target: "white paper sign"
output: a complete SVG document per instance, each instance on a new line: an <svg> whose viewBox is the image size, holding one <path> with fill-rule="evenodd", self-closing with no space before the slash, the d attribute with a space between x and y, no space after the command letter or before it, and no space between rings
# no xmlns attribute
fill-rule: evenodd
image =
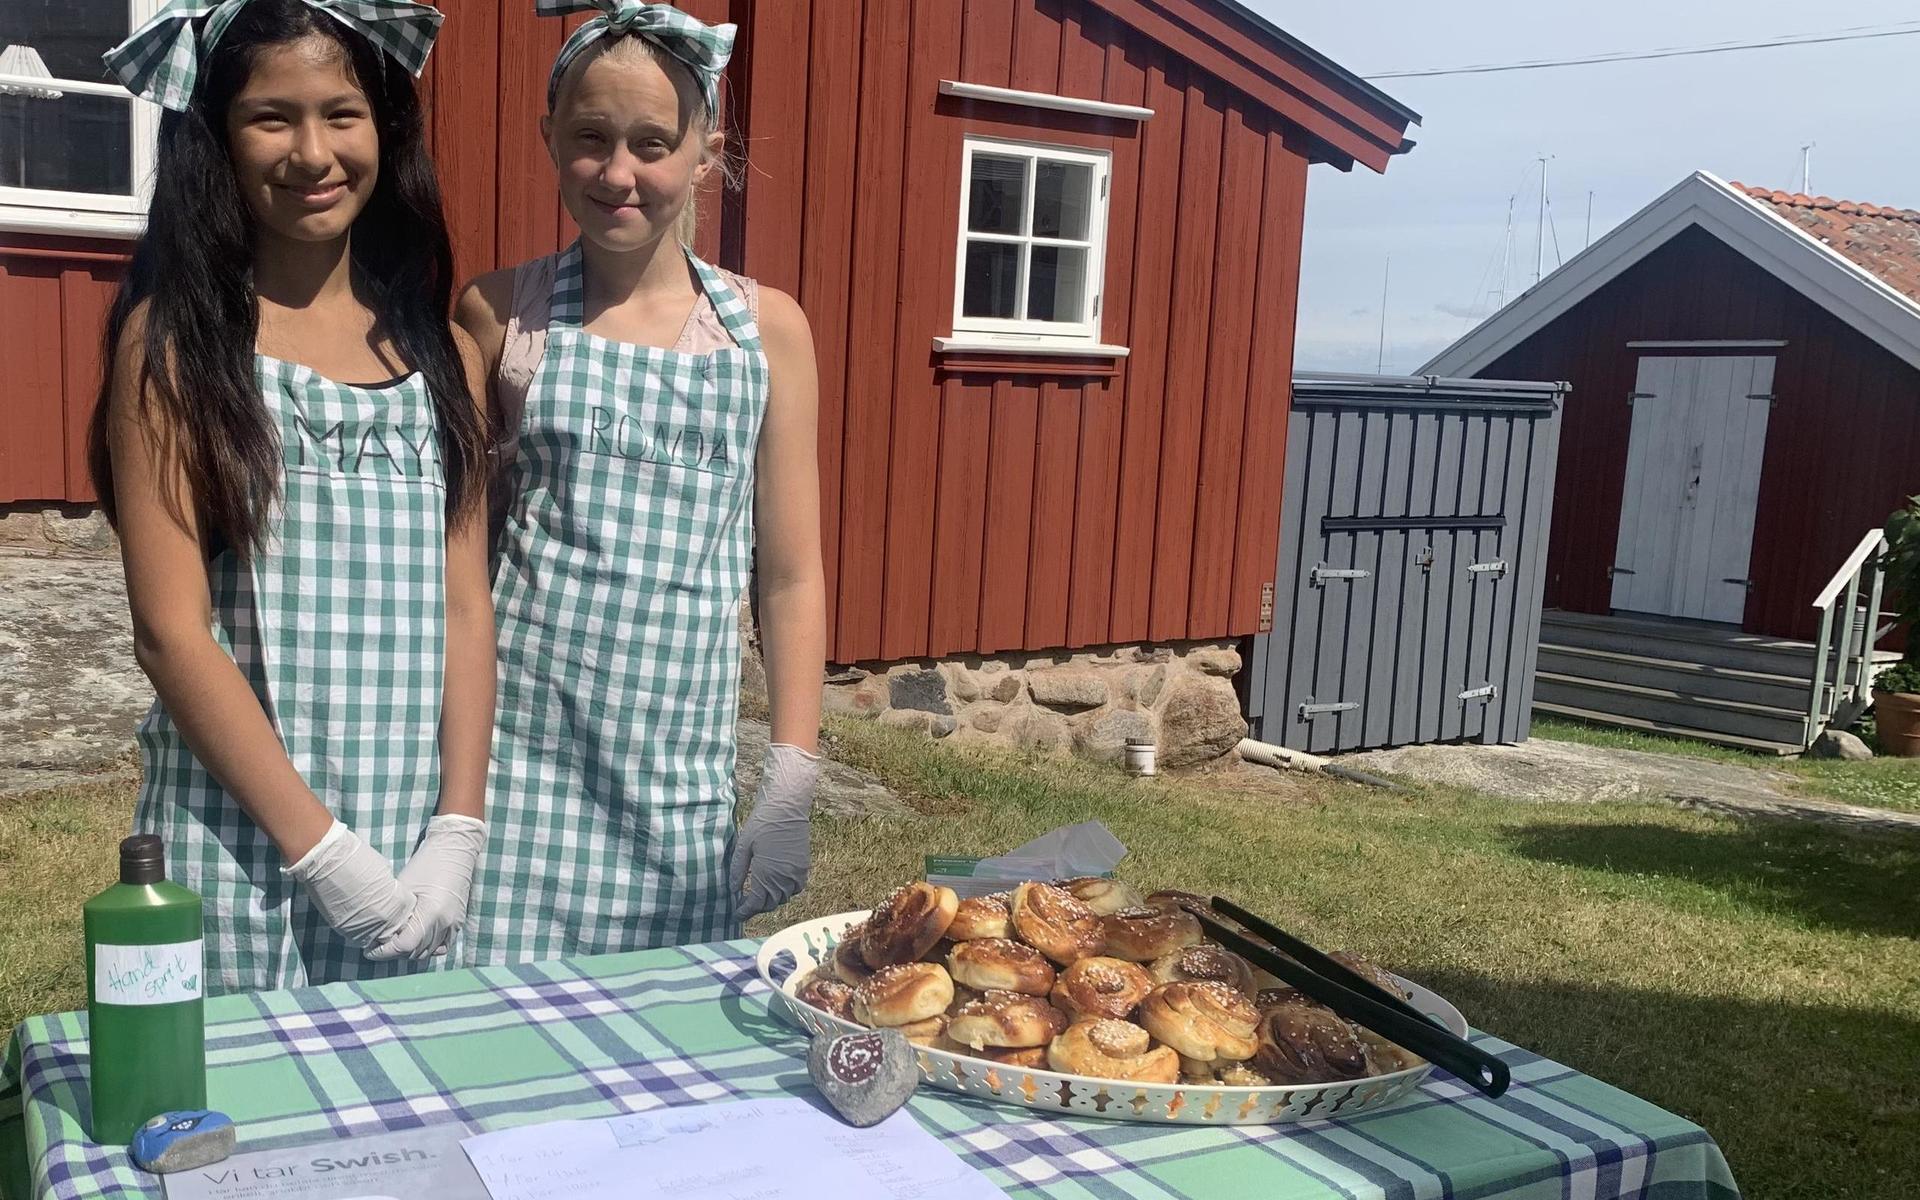
<svg viewBox="0 0 1920 1200"><path fill-rule="evenodd" d="M674 1200L1004 1200L1004 1193L902 1111L871 1129L853 1129L802 1100L782 1099L675 1108L592 1121L562 1121L479 1135L462 1143L493 1200L631 1200L636 1197L670 1197Z"/></svg>
<svg viewBox="0 0 1920 1200"><path fill-rule="evenodd" d="M244 1152L210 1166L163 1176L167 1200L487 1200L485 1188L459 1146L468 1133L465 1127L454 1123L399 1133L332 1139L274 1150Z"/></svg>
<svg viewBox="0 0 1920 1200"><path fill-rule="evenodd" d="M94 1000L98 1004L131 1006L167 1004L200 999L203 994L203 940L197 940L159 945L127 946L97 943L95 947Z"/></svg>

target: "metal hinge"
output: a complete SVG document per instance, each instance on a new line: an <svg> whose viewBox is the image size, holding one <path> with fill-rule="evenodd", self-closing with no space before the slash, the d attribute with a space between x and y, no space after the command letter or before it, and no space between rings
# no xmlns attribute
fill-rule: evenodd
<svg viewBox="0 0 1920 1200"><path fill-rule="evenodd" d="M1323 563L1313 568L1310 573L1311 586L1320 586L1328 580L1356 580L1368 578L1371 573L1364 569L1350 569L1332 568Z"/></svg>
<svg viewBox="0 0 1920 1200"><path fill-rule="evenodd" d="M1609 577L1616 575L1633 575L1638 573L1632 569L1616 565L1608 568Z"/></svg>
<svg viewBox="0 0 1920 1200"><path fill-rule="evenodd" d="M1266 633L1273 630L1275 590L1273 583L1264 583L1261 589L1258 632Z"/></svg>
<svg viewBox="0 0 1920 1200"><path fill-rule="evenodd" d="M1464 691L1458 694L1458 699L1465 701L1479 699L1488 701L1498 698L1499 690L1496 685L1489 684L1481 687Z"/></svg>
<svg viewBox="0 0 1920 1200"><path fill-rule="evenodd" d="M1492 574L1503 577L1507 573L1508 565L1505 560L1493 560L1493 561L1470 564L1467 568L1468 573Z"/></svg>
<svg viewBox="0 0 1920 1200"><path fill-rule="evenodd" d="M1095 296L1092 308L1092 316L1097 319L1101 314L1104 296L1103 293Z"/></svg>
<svg viewBox="0 0 1920 1200"><path fill-rule="evenodd" d="M1751 579L1743 578L1733 578L1729 577L1722 579L1722 583L1740 586L1749 591L1753 589L1754 583Z"/></svg>
<svg viewBox="0 0 1920 1200"><path fill-rule="evenodd" d="M1359 706L1357 702L1316 703L1310 698L1298 706L1298 720L1309 720L1316 716L1356 710Z"/></svg>
<svg viewBox="0 0 1920 1200"><path fill-rule="evenodd" d="M1632 406L1638 399L1648 399L1659 398L1657 393L1636 392L1630 392L1628 399L1629 406Z"/></svg>
<svg viewBox="0 0 1920 1200"><path fill-rule="evenodd" d="M1435 560L1435 554L1432 546L1428 545L1416 554L1415 561L1424 573L1430 573Z"/></svg>
<svg viewBox="0 0 1920 1200"><path fill-rule="evenodd" d="M1773 393L1753 393L1746 396L1747 400L1764 400L1768 402L1770 408L1777 407L1777 396Z"/></svg>

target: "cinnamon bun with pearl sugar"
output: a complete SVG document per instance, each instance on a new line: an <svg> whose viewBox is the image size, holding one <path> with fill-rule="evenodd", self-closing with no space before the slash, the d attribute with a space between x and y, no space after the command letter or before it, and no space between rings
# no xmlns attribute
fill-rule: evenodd
<svg viewBox="0 0 1920 1200"><path fill-rule="evenodd" d="M1147 969L1157 983L1211 981L1222 983L1251 997L1257 992L1257 975L1253 967L1244 958L1217 944L1204 942L1193 946L1186 947L1155 959Z"/></svg>
<svg viewBox="0 0 1920 1200"><path fill-rule="evenodd" d="M1062 971L1052 993L1053 1002L1075 1020L1104 1018L1123 1019L1128 1018L1154 986L1154 981L1146 970L1134 963L1111 957L1092 957L1079 960Z"/></svg>
<svg viewBox="0 0 1920 1200"><path fill-rule="evenodd" d="M1010 894L1003 893L969 898L959 901L954 918L947 929L946 937L955 942L1012 937Z"/></svg>
<svg viewBox="0 0 1920 1200"><path fill-rule="evenodd" d="M1038 949L1054 962L1063 966L1101 952L1102 922L1086 905L1060 889L1041 883L1022 883L1014 894L1011 911L1014 929L1021 940Z"/></svg>
<svg viewBox="0 0 1920 1200"><path fill-rule="evenodd" d="M1202 928L1197 918L1183 909L1170 905L1162 907L1146 907L1127 909L1102 918L1105 955L1148 964L1175 951L1197 944L1202 939Z"/></svg>
<svg viewBox="0 0 1920 1200"><path fill-rule="evenodd" d="M937 964L907 963L879 969L867 982L856 989L853 998L853 1018L862 1024L879 1027L904 1026L943 1015L953 999L953 983L945 968Z"/></svg>
<svg viewBox="0 0 1920 1200"><path fill-rule="evenodd" d="M877 969L884 966L912 962L921 958L944 936L956 913L959 901L953 889L917 882L902 886L881 902L865 921L860 941L861 955L868 966Z"/></svg>
<svg viewBox="0 0 1920 1200"><path fill-rule="evenodd" d="M1030 946L1006 939L981 939L959 943L953 949L948 960L949 971L956 982L981 991L1007 991L1046 996L1055 984L1056 972L1043 954Z"/></svg>
<svg viewBox="0 0 1920 1200"><path fill-rule="evenodd" d="M1021 1048L1046 1045L1068 1026L1066 1018L1044 998L1009 992L989 992L979 1000L958 1010L948 1026L947 1035L956 1042L977 1049L990 1047Z"/></svg>
<svg viewBox="0 0 1920 1200"><path fill-rule="evenodd" d="M1208 1063L1221 1060L1240 1061L1253 1058L1259 1046L1254 1034L1261 1017L1248 997L1224 985L1211 982L1162 984L1147 996L1138 1009L1138 1022L1153 1036L1174 1049L1182 1057Z"/></svg>
<svg viewBox="0 0 1920 1200"><path fill-rule="evenodd" d="M1171 1084L1179 1080L1180 1060L1176 1052L1167 1046L1154 1046L1148 1031L1130 1023L1112 1019L1098 1019L1075 1023L1052 1042L1048 1049L1048 1063L1055 1071L1089 1077L1148 1083Z"/></svg>
<svg viewBox="0 0 1920 1200"><path fill-rule="evenodd" d="M1096 915L1105 916L1123 909L1142 906L1143 902L1139 892L1129 885L1116 879L1100 877L1083 877L1064 881L1055 885L1092 909Z"/></svg>

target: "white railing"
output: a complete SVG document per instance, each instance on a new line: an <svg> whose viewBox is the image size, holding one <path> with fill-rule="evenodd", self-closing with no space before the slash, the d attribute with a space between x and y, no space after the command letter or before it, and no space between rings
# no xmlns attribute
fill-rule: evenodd
<svg viewBox="0 0 1920 1200"><path fill-rule="evenodd" d="M1875 529L1866 534L1812 604L1821 615L1804 745L1811 745L1830 725L1850 723L1868 705L1876 647L1886 630L1879 625L1884 582L1884 559L1888 546L1883 529ZM1834 641L1836 605L1844 592L1837 648ZM1861 608L1863 593L1868 603Z"/></svg>

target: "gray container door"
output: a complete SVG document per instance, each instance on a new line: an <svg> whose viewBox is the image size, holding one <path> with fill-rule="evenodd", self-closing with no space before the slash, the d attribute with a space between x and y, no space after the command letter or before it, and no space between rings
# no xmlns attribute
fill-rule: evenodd
<svg viewBox="0 0 1920 1200"><path fill-rule="evenodd" d="M1538 622L1538 601L1557 427L1557 390L1547 386L1348 379L1297 397L1289 427L1288 478L1273 632L1256 641L1250 710L1260 739L1318 753L1437 741L1512 741L1525 739Z"/></svg>

